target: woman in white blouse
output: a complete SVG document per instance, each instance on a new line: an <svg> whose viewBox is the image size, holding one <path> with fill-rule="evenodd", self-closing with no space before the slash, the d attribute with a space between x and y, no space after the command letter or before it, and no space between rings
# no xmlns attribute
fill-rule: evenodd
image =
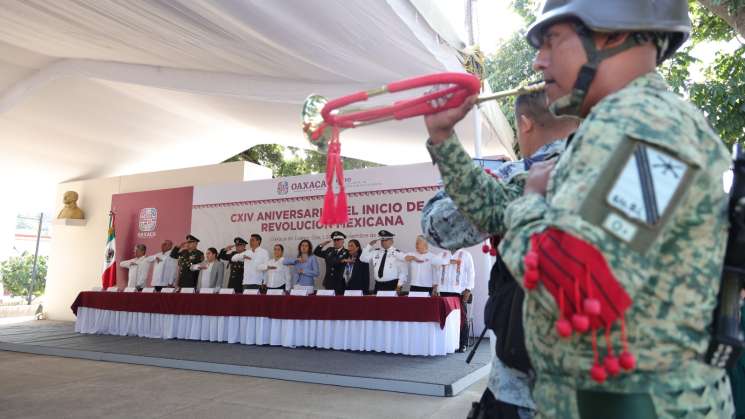
<svg viewBox="0 0 745 419"><path fill-rule="evenodd" d="M190 267L192 271L200 271L198 282L198 288L221 288L223 284L224 272L224 265L221 261L217 259L218 251L212 247L207 250L205 257L205 261L199 264L195 264Z"/></svg>
<svg viewBox="0 0 745 419"><path fill-rule="evenodd" d="M269 259L266 263L259 266L259 270L266 271L265 282L266 289L279 289L283 290L290 289L291 277L289 267L284 264L284 256L283 258L284 248L280 243L273 246L273 257Z"/></svg>

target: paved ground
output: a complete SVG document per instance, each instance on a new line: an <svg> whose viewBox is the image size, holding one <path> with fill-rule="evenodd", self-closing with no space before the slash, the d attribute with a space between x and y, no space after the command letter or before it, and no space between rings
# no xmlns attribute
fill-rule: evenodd
<svg viewBox="0 0 745 419"><path fill-rule="evenodd" d="M464 418L472 401L477 400L486 385L486 379L481 380L455 397L448 398L421 396L302 383L134 365L32 355L0 351L0 418L180 418L414 418L443 419Z"/></svg>
<svg viewBox="0 0 745 419"><path fill-rule="evenodd" d="M73 322L45 321L29 321L0 327L0 350L16 350L15 346L27 346L52 352L23 351L42 355L69 356L85 359L102 360L94 354L109 355L113 354L149 358L136 363L143 365L172 366L159 360L195 361L210 364L224 364L230 367L249 367L286 372L295 372L295 381L318 382L304 377L306 372L328 375L327 385L346 383L348 378L359 377L384 381L386 385L378 383L378 387L358 386L382 390L390 390L389 385L404 386L403 392L428 395L439 389L439 395L445 391L444 386L453 384L471 374L478 376L488 372L491 356L488 342L481 344L470 365L465 362L467 353L458 353L445 356L411 356L359 351L341 351L312 348L287 348L278 346L233 344L171 339L150 339L131 336L95 335L75 333ZM286 378L283 374L267 375L236 372L236 374L282 379ZM232 372L228 369L183 368L211 372ZM78 350L93 355L77 356L73 354ZM422 385L427 386L429 391L422 391ZM106 359L111 362L121 359Z"/></svg>

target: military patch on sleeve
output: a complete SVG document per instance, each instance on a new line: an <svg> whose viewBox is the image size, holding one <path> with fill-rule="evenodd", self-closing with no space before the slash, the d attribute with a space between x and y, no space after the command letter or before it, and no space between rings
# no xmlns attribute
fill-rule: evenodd
<svg viewBox="0 0 745 419"><path fill-rule="evenodd" d="M682 182L688 168L687 164L666 153L639 143L621 171L607 197L607 202L613 207L619 210L628 217L650 225L656 225L669 205L674 194Z"/></svg>
<svg viewBox="0 0 745 419"><path fill-rule="evenodd" d="M697 168L696 164L683 159L670 150L646 141L633 138L628 138L619 145L606 165L581 206L580 215L587 221L601 228L614 237L623 241L632 249L643 254L655 240L689 184Z"/></svg>

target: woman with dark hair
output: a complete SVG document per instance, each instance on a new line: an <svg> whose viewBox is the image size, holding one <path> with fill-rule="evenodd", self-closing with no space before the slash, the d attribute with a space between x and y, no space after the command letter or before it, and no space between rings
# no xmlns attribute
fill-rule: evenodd
<svg viewBox="0 0 745 419"><path fill-rule="evenodd" d="M361 290L366 294L370 288L370 283L369 264L365 262L360 261L359 258L361 251L361 246L358 240L352 239L348 241L349 257L340 261L337 268L342 271L342 276L344 281L342 290L336 289L336 295L344 294L344 290Z"/></svg>
<svg viewBox="0 0 745 419"><path fill-rule="evenodd" d="M259 269L266 272L265 281L266 289L279 289L284 290L290 287L290 281L291 281L289 269L284 263L285 259L283 256L284 248L281 244L275 244L273 247L273 256L265 263L259 266Z"/></svg>
<svg viewBox="0 0 745 419"><path fill-rule="evenodd" d="M218 251L214 247L210 247L205 254L206 258L203 262L191 266L191 271L200 271L198 281L198 288L222 288L224 276L224 266L222 262L217 259Z"/></svg>
<svg viewBox="0 0 745 419"><path fill-rule="evenodd" d="M309 240L302 240L298 246L298 258L283 261L284 265L293 265L295 269L293 270L292 279L295 288L304 288L312 291L314 289L315 279L320 273L317 260L312 254L313 247Z"/></svg>

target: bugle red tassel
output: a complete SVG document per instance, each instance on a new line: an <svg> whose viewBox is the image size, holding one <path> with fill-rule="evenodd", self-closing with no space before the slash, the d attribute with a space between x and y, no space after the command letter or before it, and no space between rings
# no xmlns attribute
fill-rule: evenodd
<svg viewBox="0 0 745 419"><path fill-rule="evenodd" d="M326 173L325 177L327 187L320 222L323 225L331 225L346 224L348 220L347 197L345 191L343 168L340 152L339 129L334 127L327 154ZM335 195L333 191L333 184L335 178L339 186L339 192Z"/></svg>

